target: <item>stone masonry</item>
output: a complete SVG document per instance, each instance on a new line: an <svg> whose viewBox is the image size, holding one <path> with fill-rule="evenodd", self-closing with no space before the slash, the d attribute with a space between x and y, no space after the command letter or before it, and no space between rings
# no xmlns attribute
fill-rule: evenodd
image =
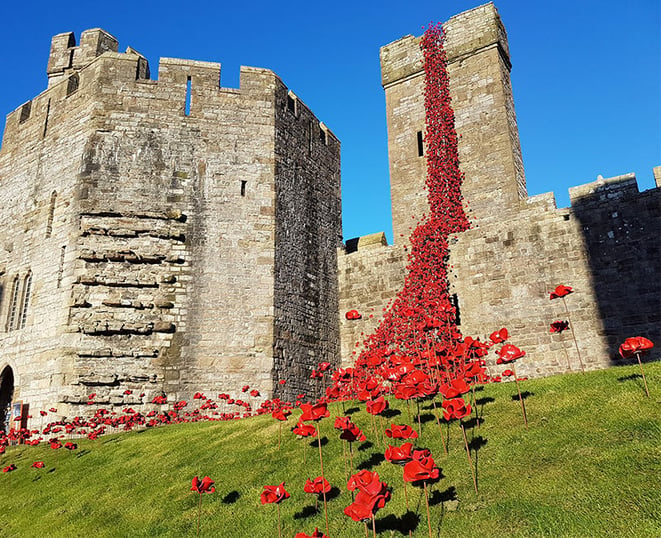
<svg viewBox="0 0 661 538"><path fill-rule="evenodd" d="M661 168L655 169L657 188L639 194L634 174L596 181L570 190L571 208L557 208L553 192L528 198L509 74L511 67L506 31L493 4L486 4L451 18L444 26L451 94L459 143L460 166L465 176L462 192L472 228L451 239L450 282L463 334L483 338L503 326L509 329L512 341L528 353L516 368L521 375L536 376L566 372L568 358L573 372L581 369L570 333L550 334L550 322L567 319L561 300L549 301L549 294L559 283L571 286L576 291L566 299L585 369L605 368L618 360L617 346L628 336L644 336L661 345L661 188ZM364 317L356 321L341 319L342 357L348 365L357 344L377 325L379 315L400 289L405 276L407 238L426 210L424 138L425 125L424 82L419 37L407 36L381 48L382 81L385 90L392 203L394 246L386 246L367 237L349 242L339 258L340 302L342 313L356 308ZM659 357L658 347L650 357Z"/></svg>
<svg viewBox="0 0 661 538"><path fill-rule="evenodd" d="M54 36L48 66L49 88L8 116L0 158L0 188L6 206L0 220L0 373L4 381L13 376L13 399L27 401L34 410L53 406L68 417L81 413L91 392L99 404L140 405L165 392L170 399L189 398L193 391L231 391L235 397L245 383L265 396L291 397L307 388L310 372L321 361L339 363L337 248L341 243L339 141L271 70L241 67L240 89L220 88L220 64L165 58L160 61L157 80L150 80L147 60L131 48L119 54L117 40L101 29L84 31L77 46L72 33Z"/></svg>
<svg viewBox="0 0 661 538"><path fill-rule="evenodd" d="M381 48L382 83L385 88L395 246L387 246L383 232L341 243L340 142L272 71L242 66L239 89L220 87L220 64L162 57L156 81L151 79L148 61L131 47L119 54L117 40L101 29L83 31L78 45L70 32L53 37L48 64L48 89L8 115L0 156L0 187L5 207L0 219L0 415L10 401L21 400L35 410L53 407L69 417L85 412L90 393L100 405L138 406L165 392L170 400L191 397L194 391L237 393L246 383L266 397L294 398L297 393L311 393L310 372L321 362L349 365L363 338L376 327L384 310L403 285L406 274L408 235L426 211L424 78L418 37L407 36ZM661 345L661 168L655 169L657 188L640 193L633 174L599 180L570 190L570 208L557 208L552 192L528 198L509 74L511 67L506 31L492 3L454 16L445 24L448 65L464 183L463 193L472 228L451 239L451 287L463 334L483 338L504 325L510 330L511 341L528 352L518 369L522 375L541 376L580 369L569 333L550 335L549 323L566 317L561 301L549 301L548 293L561 283L576 290L566 298L582 357L589 370L613 365L619 344L628 336L644 336ZM345 320L345 312L357 309L361 320Z"/></svg>

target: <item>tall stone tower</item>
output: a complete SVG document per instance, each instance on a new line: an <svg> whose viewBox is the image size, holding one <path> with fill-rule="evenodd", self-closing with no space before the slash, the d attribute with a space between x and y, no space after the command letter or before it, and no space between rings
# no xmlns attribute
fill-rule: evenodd
<svg viewBox="0 0 661 538"><path fill-rule="evenodd" d="M516 368L522 375L535 376L606 367L618 362L618 347L627 337L640 335L655 341L661 340L661 262L659 241L661 226L661 174L655 169L657 188L639 193L635 176L629 173L570 188L571 208L557 208L553 192L528 198L509 75L511 64L506 32L493 3L485 4L450 18L444 25L450 89L457 133L460 167L465 176L462 191L471 228L450 238L449 282L463 334L483 338L503 326L509 329L512 341L527 351L527 358ZM377 326L381 312L403 287L407 260L406 247L410 231L427 211L426 178L424 80L420 38L408 35L381 48L382 79L386 98L394 244L388 247L377 233L350 243L339 258L340 311L355 309L365 314L361 320L341 320L343 360L352 355L358 343ZM576 290L567 300L568 313L560 301L550 301L549 292L562 283ZM550 334L550 322L569 319L576 336L577 346L569 334Z"/></svg>
<svg viewBox="0 0 661 538"><path fill-rule="evenodd" d="M0 191L6 207L0 220L0 407L12 399L29 403L34 410L54 405L69 417L79 413L93 391L97 403L137 405L164 391L171 397L187 397L192 390L233 391L248 383L265 396L287 396L306 391L310 370L321 361L339 361L336 250L341 241L339 141L271 70L241 67L240 89L220 88L220 64L167 58L160 60L157 80L150 80L148 61L133 49L119 54L117 40L99 28L83 32L78 46L71 32L53 37L48 65L48 89L8 115L0 157Z"/></svg>
<svg viewBox="0 0 661 538"><path fill-rule="evenodd" d="M518 201L527 197L524 173L510 81L511 66L506 32L494 5L490 3L452 17L443 25L451 93L457 131L461 137L459 148L461 167L465 177L462 191L467 204L466 211L473 221L491 220L518 205ZM396 244L410 234L410 228L427 209L425 186L426 164L424 143L425 125L423 61L419 37L408 36L381 48L382 83L385 89L394 239Z"/></svg>

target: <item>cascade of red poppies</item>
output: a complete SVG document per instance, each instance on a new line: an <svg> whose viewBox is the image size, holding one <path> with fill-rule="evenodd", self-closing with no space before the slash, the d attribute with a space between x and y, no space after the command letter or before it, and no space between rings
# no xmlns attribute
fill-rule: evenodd
<svg viewBox="0 0 661 538"><path fill-rule="evenodd" d="M358 364L375 352L390 350L413 355L418 354L439 342L452 346L461 337L455 324L455 311L450 301L448 289L447 264L449 254L448 243L449 235L466 230L469 226L462 204L461 187L463 176L459 168L456 132L454 128L454 115L451 105L446 56L443 46L443 31L441 25L431 25L422 36L421 45L424 58L426 129L425 139L427 163L426 186L429 210L411 235L407 275L403 289L399 292L376 331L366 339Z"/></svg>

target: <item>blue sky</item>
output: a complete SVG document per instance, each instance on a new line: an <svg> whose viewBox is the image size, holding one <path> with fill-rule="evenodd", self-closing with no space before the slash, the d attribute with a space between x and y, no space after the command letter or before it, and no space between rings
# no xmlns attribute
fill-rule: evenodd
<svg viewBox="0 0 661 538"><path fill-rule="evenodd" d="M119 39L121 52L129 45L148 57L155 77L159 57L173 57L222 62L222 86L237 87L239 65L271 68L341 140L344 239L384 230L392 240L384 96L380 83L379 47L408 34L420 35L424 27L485 2L476 1L360 2L261 1L233 2L167 2L114 2L6 2L0 10L0 33L3 37L3 51L0 57L0 125L4 127L4 115L42 91L47 85L45 70L52 34L101 27ZM661 3L657 0L557 0L546 2L504 0L495 2L508 32L513 69L512 80L529 195L555 191L559 207L568 205L568 187L593 181L600 174L607 177L635 171L641 191L654 187L652 167L661 165Z"/></svg>

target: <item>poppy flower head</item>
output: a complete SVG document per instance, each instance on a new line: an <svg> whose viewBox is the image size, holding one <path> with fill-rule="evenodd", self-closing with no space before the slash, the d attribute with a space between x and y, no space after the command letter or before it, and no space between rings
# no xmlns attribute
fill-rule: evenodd
<svg viewBox="0 0 661 538"><path fill-rule="evenodd" d="M389 445L385 452L385 459L390 462L394 464L403 465L412 459L412 455L413 443L408 442L399 447Z"/></svg>
<svg viewBox="0 0 661 538"><path fill-rule="evenodd" d="M569 328L569 324L568 321L564 321L559 320L552 322L550 326L550 333L561 333L565 330Z"/></svg>
<svg viewBox="0 0 661 538"><path fill-rule="evenodd" d="M561 298L566 296L569 294L573 293L573 289L571 287L563 285L560 285L556 287L554 291L550 293L550 299L552 300L557 298Z"/></svg>
<svg viewBox="0 0 661 538"><path fill-rule="evenodd" d="M276 486L264 486L264 490L260 496L261 505L274 503L277 504L290 497L290 495L285 489L285 482L283 482Z"/></svg>
<svg viewBox="0 0 661 538"><path fill-rule="evenodd" d="M330 483L325 479L320 476L312 480L308 478L304 486L304 492L311 493L319 495L330 492L331 488Z"/></svg>
<svg viewBox="0 0 661 538"><path fill-rule="evenodd" d="M386 435L390 438L397 439L414 439L418 437L417 432L407 425L401 425L391 424L391 428L385 430Z"/></svg>
<svg viewBox="0 0 661 538"><path fill-rule="evenodd" d="M329 412L325 403L315 403L317 404L302 403L300 407L303 412L300 421L318 421L326 417L330 416L330 412Z"/></svg>
<svg viewBox="0 0 661 538"><path fill-rule="evenodd" d="M35 461L31 466L31 468L43 468L45 465L43 461Z"/></svg>
<svg viewBox="0 0 661 538"><path fill-rule="evenodd" d="M512 362L518 359L523 357L526 353L515 346L511 344L505 344L498 353L499 357L496 362L498 364L504 364Z"/></svg>
<svg viewBox="0 0 661 538"><path fill-rule="evenodd" d="M471 406L465 402L463 398L453 398L455 399L444 400L442 404L444 419L448 421L455 419L460 419L470 415L472 410Z"/></svg>
<svg viewBox="0 0 661 538"><path fill-rule="evenodd" d="M16 465L15 464L11 464L3 468L3 473L8 473L13 471L17 469Z"/></svg>
<svg viewBox="0 0 661 538"><path fill-rule="evenodd" d="M619 348L619 352L622 357L626 359L632 357L634 354L647 351L653 348L654 346L653 342L643 337L637 336L639 337L633 337L627 338Z"/></svg>
<svg viewBox="0 0 661 538"><path fill-rule="evenodd" d="M435 463L429 452L430 451L413 451L413 459L405 464L404 469L404 480L407 482L413 482L433 480L439 479L440 471L435 465Z"/></svg>
<svg viewBox="0 0 661 538"><path fill-rule="evenodd" d="M345 317L348 320L358 320L362 318L362 316L356 309L346 312Z"/></svg>
<svg viewBox="0 0 661 538"><path fill-rule="evenodd" d="M296 426L292 430L295 435L302 437L309 437L307 436L316 437L317 435L317 431L314 425L308 425L304 423L299 421Z"/></svg>
<svg viewBox="0 0 661 538"><path fill-rule="evenodd" d="M502 328L498 331L496 331L490 334L489 339L495 344L502 343L506 341L508 337L508 331L506 328Z"/></svg>
<svg viewBox="0 0 661 538"><path fill-rule="evenodd" d="M200 494L205 493L211 493L215 492L214 482L209 476L205 476L201 481L197 475L192 480L192 484L191 491L194 491Z"/></svg>

